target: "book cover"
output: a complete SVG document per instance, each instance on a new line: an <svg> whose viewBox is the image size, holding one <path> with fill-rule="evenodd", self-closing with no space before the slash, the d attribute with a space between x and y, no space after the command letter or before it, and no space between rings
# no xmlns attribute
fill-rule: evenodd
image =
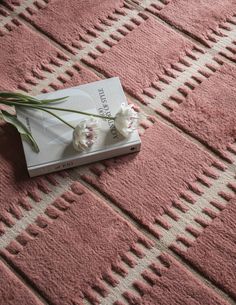
<svg viewBox="0 0 236 305"><path fill-rule="evenodd" d="M100 129L99 137L91 148L87 151L79 152L73 148L72 139L73 130L53 116L41 110L17 108L17 118L28 127L37 143L40 149L39 153L33 152L31 146L26 142L22 140L28 171L31 177L57 171L68 168L86 164L121 155L139 151L141 143L137 130L132 133L129 138L125 138L116 130L113 120L109 120L99 119ZM52 104L57 107L70 109L108 116L115 116L120 109L122 103L128 104L120 82L119 78L115 77L67 89L60 90L55 92L38 95L37 99L54 99L69 96L65 101ZM52 111L75 127L79 122L87 118L86 116L74 113L52 110Z"/></svg>

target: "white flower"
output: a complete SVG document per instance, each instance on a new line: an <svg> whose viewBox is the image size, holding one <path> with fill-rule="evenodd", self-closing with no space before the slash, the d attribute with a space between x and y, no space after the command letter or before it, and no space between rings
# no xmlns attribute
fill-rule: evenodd
<svg viewBox="0 0 236 305"><path fill-rule="evenodd" d="M75 150L80 151L80 152L88 149L93 145L97 138L98 132L98 121L93 118L89 118L89 119L81 121L75 128L73 134L73 146Z"/></svg>
<svg viewBox="0 0 236 305"><path fill-rule="evenodd" d="M134 105L126 105L123 103L122 102L120 111L116 114L114 122L116 129L126 138L137 128L138 122L138 113L134 111L133 106Z"/></svg>

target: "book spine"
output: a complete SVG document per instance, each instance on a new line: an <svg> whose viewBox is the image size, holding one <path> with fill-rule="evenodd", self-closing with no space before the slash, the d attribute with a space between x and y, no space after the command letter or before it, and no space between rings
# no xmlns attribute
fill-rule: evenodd
<svg viewBox="0 0 236 305"><path fill-rule="evenodd" d="M127 154L134 153L140 151L141 145L140 141L135 143L132 143L128 146L115 148L115 149L107 151L104 151L100 153L95 153L91 155L86 155L81 158L81 157L76 159L63 161L64 162L42 165L44 166L30 167L28 168L28 172L30 177L33 177L42 175L58 171L83 165L90 163L97 162L102 160L111 158Z"/></svg>

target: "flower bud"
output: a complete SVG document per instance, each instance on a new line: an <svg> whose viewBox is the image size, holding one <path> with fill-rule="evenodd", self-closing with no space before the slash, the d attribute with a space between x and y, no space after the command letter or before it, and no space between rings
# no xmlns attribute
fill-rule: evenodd
<svg viewBox="0 0 236 305"><path fill-rule="evenodd" d="M135 130L137 129L138 123L138 113L134 111L133 106L134 105L129 105L121 104L121 108L117 114L116 114L114 123L116 128L119 132L122 135L126 138Z"/></svg>
<svg viewBox="0 0 236 305"><path fill-rule="evenodd" d="M80 122L75 128L73 134L73 146L78 152L84 151L88 149L93 145L97 138L98 134L98 122L94 118L90 118Z"/></svg>

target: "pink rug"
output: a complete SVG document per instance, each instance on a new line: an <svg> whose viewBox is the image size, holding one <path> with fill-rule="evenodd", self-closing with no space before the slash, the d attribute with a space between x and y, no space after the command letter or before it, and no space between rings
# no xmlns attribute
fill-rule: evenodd
<svg viewBox="0 0 236 305"><path fill-rule="evenodd" d="M146 116L139 127L142 138L142 149L139 153L32 179L28 179L20 138L13 128L0 121L0 305L30 304L37 305L170 305L230 305L236 302L236 105L235 99L236 75L236 6L234 0L221 1L165 0L101 0L97 1L67 0L3 0L0 6L0 90L24 91L34 95L81 84L112 76L119 76L129 100L135 103Z"/></svg>

